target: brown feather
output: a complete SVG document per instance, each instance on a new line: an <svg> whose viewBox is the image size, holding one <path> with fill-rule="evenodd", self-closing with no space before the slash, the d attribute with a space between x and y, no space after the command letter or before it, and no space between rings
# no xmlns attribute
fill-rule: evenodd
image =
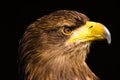
<svg viewBox="0 0 120 80"><path fill-rule="evenodd" d="M66 40L69 39L70 36L66 36L61 33L61 29L63 26L76 27L76 28L86 23L87 20L89 20L88 17L81 13L75 11L63 10L59 10L61 11L57 11L45 16L39 19L29 26L28 27L25 32L22 39L21 38L20 46L19 50L20 50L19 64L20 68L20 72L21 80L98 80L98 79L92 71L90 70L85 61L87 54L89 51L90 42L76 43L68 45L65 45Z"/></svg>

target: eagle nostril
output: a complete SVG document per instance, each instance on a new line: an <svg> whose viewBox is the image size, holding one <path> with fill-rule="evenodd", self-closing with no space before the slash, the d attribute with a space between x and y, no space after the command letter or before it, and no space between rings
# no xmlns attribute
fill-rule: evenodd
<svg viewBox="0 0 120 80"><path fill-rule="evenodd" d="M92 26L88 27L90 28L94 27Z"/></svg>

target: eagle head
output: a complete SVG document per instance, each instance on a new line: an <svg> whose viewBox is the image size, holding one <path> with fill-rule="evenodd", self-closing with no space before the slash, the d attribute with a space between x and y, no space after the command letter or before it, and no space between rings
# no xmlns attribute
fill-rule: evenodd
<svg viewBox="0 0 120 80"><path fill-rule="evenodd" d="M68 10L61 10L49 14L42 17L38 19L30 25L27 28L20 42L20 49L19 47L20 55L19 59L20 75L22 80L98 80L98 78L90 69L87 65L85 61L86 57L89 52L89 48L92 41L97 40L102 40L106 39L109 43L111 42L111 38L109 30L102 24L98 22L90 21L88 17L80 12Z"/></svg>

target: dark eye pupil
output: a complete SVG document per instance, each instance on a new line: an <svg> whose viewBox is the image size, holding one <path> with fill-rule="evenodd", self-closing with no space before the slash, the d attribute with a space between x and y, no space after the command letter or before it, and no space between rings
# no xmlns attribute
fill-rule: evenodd
<svg viewBox="0 0 120 80"><path fill-rule="evenodd" d="M70 33L72 30L69 28L65 28L64 32L66 33Z"/></svg>

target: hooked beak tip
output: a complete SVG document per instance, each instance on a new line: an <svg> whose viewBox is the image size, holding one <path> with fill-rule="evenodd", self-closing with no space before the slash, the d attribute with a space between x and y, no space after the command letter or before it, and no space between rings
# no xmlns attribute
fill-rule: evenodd
<svg viewBox="0 0 120 80"><path fill-rule="evenodd" d="M105 32L105 36L107 40L108 44L111 44L111 35L109 30L105 27L104 26Z"/></svg>

